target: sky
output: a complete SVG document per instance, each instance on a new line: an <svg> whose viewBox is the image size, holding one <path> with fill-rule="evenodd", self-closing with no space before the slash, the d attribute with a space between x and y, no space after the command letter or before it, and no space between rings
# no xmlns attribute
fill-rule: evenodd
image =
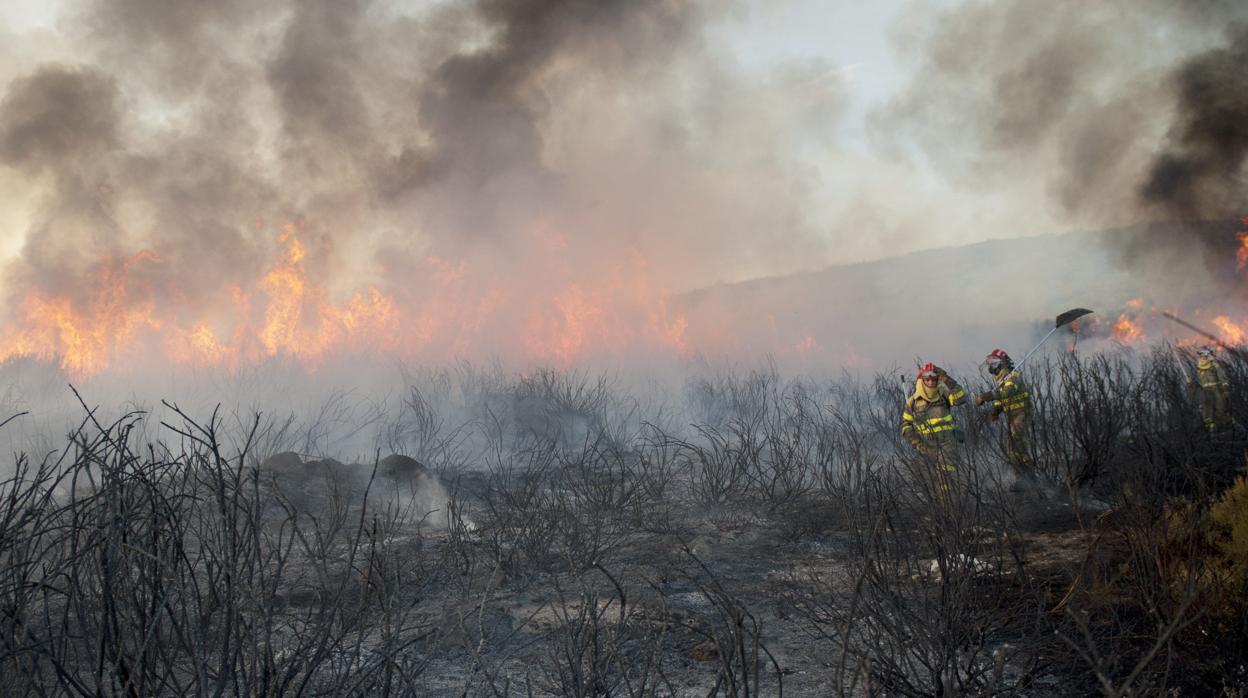
<svg viewBox="0 0 1248 698"><path fill-rule="evenodd" d="M129 344L162 345L166 354L216 361L245 349L270 355L362 342L367 328L423 355L450 358L468 350L564 360L596 347L687 346L687 325L669 299L693 290L988 240L1163 222L1215 220L1243 215L1248 128L1248 5L1230 0L970 0L851 2L801 0L219 0L21 0L0 9L0 357L76 351L94 366Z"/></svg>

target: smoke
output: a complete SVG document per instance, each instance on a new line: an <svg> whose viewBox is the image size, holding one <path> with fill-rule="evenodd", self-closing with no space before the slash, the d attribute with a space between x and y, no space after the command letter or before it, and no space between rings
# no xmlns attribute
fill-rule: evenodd
<svg viewBox="0 0 1248 698"><path fill-rule="evenodd" d="M555 359L548 345L623 344L612 324L655 326L633 334L675 334L677 324L654 299L714 282L818 266L835 252L815 213L819 173L792 156L805 133L828 128L843 112L843 82L826 64L785 64L772 76L746 78L709 32L740 5L679 0L490 0L404 4L364 0L319 0L267 3L134 0L83 0L66 5L63 35L75 50L14 78L0 97L0 165L24 177L24 191L10 195L35 202L20 253L5 272L9 330L22 324L22 304L33 295L70 298L77 315L92 316L96 279L126 274L123 304L163 331L212 332L214 341L229 342L244 295L253 316L263 315L256 282L289 252L277 235L292 223L300 239L299 265L335 304L373 286L402 309L413 334L395 340L443 360L469 348L478 356L517 352ZM589 330L572 327L577 313L595 318Z"/></svg>
<svg viewBox="0 0 1248 698"><path fill-rule="evenodd" d="M35 176L44 168L57 173L64 173L87 164L90 158L99 156L118 144L119 101L116 86L108 77L95 71L52 66L41 69L35 74L11 85L0 108L5 117L0 134L0 159L7 164L25 169Z"/></svg>
<svg viewBox="0 0 1248 698"><path fill-rule="evenodd" d="M50 308L76 320L120 317L108 336L74 328L94 358L125 342L157 355L169 337L206 355L225 344L270 356L282 337L401 349L402 358L437 361L498 355L565 364L603 349L625 356L657 346L689 353L734 345L757 319L729 307L723 325L694 331L675 294L731 281L823 268L829 263L1049 230L1228 217L1244 196L1244 32L1242 3L968 1L942 11L916 7L895 27L896 45L914 60L909 86L869 119L873 153L842 144L838 127L849 110L850 76L823 60L790 61L763 75L751 70L718 30L758 9L745 0L490 0L399 3L382 0L240 1L79 0L67 4L51 59L36 65L26 50L0 95L0 170L30 214L17 255L4 269L5 317L0 318L0 357L42 338L69 342L50 328L8 339ZM774 332L778 346L835 349L860 343L796 328ZM272 284L284 280L321 288L284 307L265 306ZM305 331L245 336L242 330L300 310ZM364 341L350 333L397 316L390 335ZM100 293L100 282L120 280L125 288ZM901 296L923 296L899 281Z"/></svg>
<svg viewBox="0 0 1248 698"><path fill-rule="evenodd" d="M1232 217L1245 197L1243 124L1247 123L1244 29L1225 29L1248 19L1248 6L1229 2L1166 3L1162 2L983 2L975 0L942 12L929 26L923 14L897 30L899 43L917 45L917 70L909 88L876 115L876 138L882 145L911 144L950 179L1013 203L1038 201L1062 224L1104 227L1123 226L1150 220L1209 220Z"/></svg>
<svg viewBox="0 0 1248 698"><path fill-rule="evenodd" d="M1242 212L1248 187L1245 159L1248 154L1248 27L1241 26L1231 34L1228 46L1212 49L1193 58L1179 69L1173 80L1178 97L1178 115L1171 127L1166 148L1156 158L1142 189L1145 200L1187 219L1207 217L1229 217Z"/></svg>

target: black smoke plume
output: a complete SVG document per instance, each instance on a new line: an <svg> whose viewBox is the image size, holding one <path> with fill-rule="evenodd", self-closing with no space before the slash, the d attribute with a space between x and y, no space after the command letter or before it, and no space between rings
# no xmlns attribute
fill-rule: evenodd
<svg viewBox="0 0 1248 698"><path fill-rule="evenodd" d="M1038 227L1040 218L1060 228L1118 228L1162 222L1162 230L1120 245L1125 265L1140 264L1142 254L1158 253L1174 268L1176 282L1194 271L1186 261L1203 248L1209 262L1222 265L1233 256L1235 224L1248 204L1245 158L1248 144L1248 4L1216 1L1184 3L1114 0L1098 3L970 0L949 9L914 18L897 33L910 48L917 42L918 68L909 88L876 115L878 141L911 145L958 187L970 187L1020 213L1018 228Z"/></svg>
<svg viewBox="0 0 1248 698"><path fill-rule="evenodd" d="M1244 214L1248 203L1248 174L1245 170L1245 160L1248 155L1248 27L1242 27L1231 36L1228 46L1213 49L1191 59L1178 70L1174 78L1177 102L1177 116L1170 130L1166 146L1156 159L1140 191L1144 200L1185 220L1228 218Z"/></svg>

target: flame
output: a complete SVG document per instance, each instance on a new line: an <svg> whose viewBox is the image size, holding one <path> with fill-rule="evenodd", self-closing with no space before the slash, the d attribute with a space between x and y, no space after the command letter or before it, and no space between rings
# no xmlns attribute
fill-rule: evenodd
<svg viewBox="0 0 1248 698"><path fill-rule="evenodd" d="M549 303L539 304L530 311L527 325L525 347L531 356L564 365L592 350L623 350L641 348L659 348L683 354L688 352L686 336L688 321L683 315L670 313L666 303L666 294L652 288L645 259L637 254L628 266L618 268L603 284L591 287L582 282L569 282L554 293Z"/></svg>
<svg viewBox="0 0 1248 698"><path fill-rule="evenodd" d="M1120 314L1113 326L1112 336L1116 340L1125 344L1131 344L1143 341L1145 338L1145 334L1139 323L1131 318L1125 312Z"/></svg>
<svg viewBox="0 0 1248 698"><path fill-rule="evenodd" d="M262 319L256 328L251 324L254 293L234 286L230 290L237 327L228 341L223 341L206 320L197 320L189 328L173 327L166 338L166 354L173 362L236 368L246 362L265 357L290 356L303 360L308 367L314 367L330 353L353 346L373 350L391 349L398 340L399 313L392 299L373 286L356 292L342 305L329 303L323 289L309 281L304 267L306 249L297 236L295 225L286 225L276 238L282 247L281 257L256 285L264 301Z"/></svg>
<svg viewBox="0 0 1248 698"><path fill-rule="evenodd" d="M1237 263L1237 270L1242 271L1248 264L1248 230L1237 232L1236 236L1240 244L1236 251ZM1248 226L1248 216L1241 218L1241 224Z"/></svg>
<svg viewBox="0 0 1248 698"><path fill-rule="evenodd" d="M606 339L607 331L603 310L597 298L588 298L580 285L573 283L555 296L554 317L535 317L529 339L529 346L536 354L549 356L562 363L566 363L570 358L578 354L591 339Z"/></svg>
<svg viewBox="0 0 1248 698"><path fill-rule="evenodd" d="M1140 313L1144 307L1144 299L1136 297L1129 300L1125 304L1126 310L1120 314L1112 327L1112 338L1124 344L1133 344L1142 342L1146 340L1146 334L1139 318Z"/></svg>
<svg viewBox="0 0 1248 698"><path fill-rule="evenodd" d="M327 302L325 290L308 282L303 264L307 252L294 233L294 226L287 225L277 239L286 246L282 259L260 280L259 287L270 298L264 314L265 322L259 333L260 343L268 357L285 354L307 359L319 359L332 349L340 348L349 343L369 343L371 347L385 349L392 346L397 338L398 313L393 301L371 285L364 292L356 291L345 305L337 306Z"/></svg>
<svg viewBox="0 0 1248 698"><path fill-rule="evenodd" d="M1213 324L1220 330L1220 338L1225 344L1236 345L1242 344L1248 336L1248 332L1242 327L1234 322L1228 317L1223 314L1212 319Z"/></svg>
<svg viewBox="0 0 1248 698"><path fill-rule="evenodd" d="M72 375L79 376L105 369L115 358L118 347L124 345L142 328L160 328L160 323L154 316L154 306L150 301L134 302L130 297L130 274L135 267L144 263L160 263L160 257L150 250L143 250L133 256L117 260L104 260L95 267L93 284L85 300L76 300L71 297L32 292L22 302L19 314L21 329L0 339L0 363L16 356L33 356L44 359L58 359L61 366Z"/></svg>
<svg viewBox="0 0 1248 698"><path fill-rule="evenodd" d="M645 258L637 253L609 270L553 269L546 288L516 292L499 274L469 267L466 261L429 256L419 263L409 295L401 301L372 285L356 289L338 303L308 275L310 252L298 235L302 226L289 224L276 234L275 261L251 283L225 287L218 296L196 299L193 307L176 291L136 283L148 266L162 264L158 254L145 250L131 257L97 262L89 289L76 295L29 291L0 333L0 362L22 355L56 361L73 376L93 374L122 363L162 358L177 366L211 366L231 370L272 357L292 357L313 371L331 355L370 353L406 358L485 357L505 339L515 337L513 358L567 364L603 351L623 354L643 349L688 353L687 319L669 309L667 292L652 283ZM540 227L534 252L557 252L572 243L557 231Z"/></svg>
<svg viewBox="0 0 1248 698"><path fill-rule="evenodd" d="M815 352L822 351L822 348L816 340L812 336L808 335L793 347L797 354L802 355L810 354Z"/></svg>

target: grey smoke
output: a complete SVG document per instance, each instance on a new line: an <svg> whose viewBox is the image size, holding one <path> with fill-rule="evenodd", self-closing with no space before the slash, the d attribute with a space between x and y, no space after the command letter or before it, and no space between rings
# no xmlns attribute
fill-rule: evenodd
<svg viewBox="0 0 1248 698"><path fill-rule="evenodd" d="M676 292L758 274L819 268L845 248L888 254L960 240L1027 234L1035 199L1055 209L1066 226L1103 227L1156 219L1224 216L1244 196L1242 128L1244 31L1225 29L1248 12L1236 2L966 2L938 13L918 8L897 33L919 59L911 88L875 116L874 136L890 168L856 168L842 200L828 204L826 174L792 154L815 143L830 149L847 88L832 65L786 65L764 89L744 78L711 29L742 4L681 0L489 0L423 3L417 10L368 0L240 1L81 0L66 14L66 34L78 44L77 62L43 65L8 84L0 98L0 165L38 184L38 209L21 256L3 275L9 302L33 289L80 293L101 259L120 260L148 248L160 258L135 267L132 298L156 305L163 317L195 317L207 307L229 306L229 288L253 284L277 255L274 234L283 223L299 220L309 274L337 297L371 282L415 312L436 303L449 286L430 259L469 270L451 290L459 300L506 298L547 297L562 284L633 272L622 263L641 250L656 285ZM1011 230L953 230L906 186L916 163L935 169L959 192L1019 211ZM484 353L509 351L525 318L505 317L436 328L450 354L462 331Z"/></svg>
<svg viewBox="0 0 1248 698"><path fill-rule="evenodd" d="M42 66L4 87L0 119L0 163L38 182L39 201L23 255L5 271L5 292L11 302L33 290L81 295L100 266L149 249L160 259L143 265L131 298L154 304L162 317L187 317L228 304L229 288L253 284L279 252L273 237L283 223L300 222L309 273L336 298L371 282L410 308L420 308L442 290L426 258L466 262L471 276L460 293L485 297L501 282L513 298L551 293L552 284L606 276L641 249L660 287L687 288L768 268L802 268L828 251L809 215L815 174L774 155L787 135L759 103L803 97L800 107L775 112L821 128L838 117L838 80L824 81L817 101L798 83L763 96L738 89L738 80L703 31L733 5L689 0L428 2L412 8L365 0L315 0L267 3L134 0L83 0L69 6L63 26L76 45L76 64ZM505 321L479 343L502 352L516 328ZM559 232L558 256L534 244L533 233Z"/></svg>
<svg viewBox="0 0 1248 698"><path fill-rule="evenodd" d="M4 118L0 125L0 161L38 176L46 168L58 173L89 164L89 158L102 156L119 142L120 97L116 85L108 76L93 69L51 65L41 68L32 75L16 81L9 87L0 106Z"/></svg>
<svg viewBox="0 0 1248 698"><path fill-rule="evenodd" d="M1248 4L1218 1L1183 3L1123 0L1094 3L967 0L946 11L920 14L897 37L917 47L917 71L909 88L875 116L876 142L890 148L909 147L959 186L977 188L983 196L1028 214L1022 203L1044 199L1062 227L1088 230L1166 223L1141 235L1105 237L1104 242L1115 248L1115 261L1125 269L1170 268L1167 283L1139 291L1161 301L1183 295L1183 286L1197 278L1225 280L1228 260L1233 260L1235 223L1248 199L1248 30ZM1026 229L1030 221L1020 216L1017 227Z"/></svg>
<svg viewBox="0 0 1248 698"><path fill-rule="evenodd" d="M1226 26L1248 19L1248 5L1225 2L1169 3L1156 1L1085 3L982 2L975 0L938 14L930 26L915 24L899 36L920 43L919 66L910 88L876 116L877 140L912 142L952 179L1008 195L1016 187L1046 195L1071 225L1112 226L1159 219L1213 219L1233 214L1233 204L1243 200L1244 123L1248 122L1242 30L1227 35Z"/></svg>

